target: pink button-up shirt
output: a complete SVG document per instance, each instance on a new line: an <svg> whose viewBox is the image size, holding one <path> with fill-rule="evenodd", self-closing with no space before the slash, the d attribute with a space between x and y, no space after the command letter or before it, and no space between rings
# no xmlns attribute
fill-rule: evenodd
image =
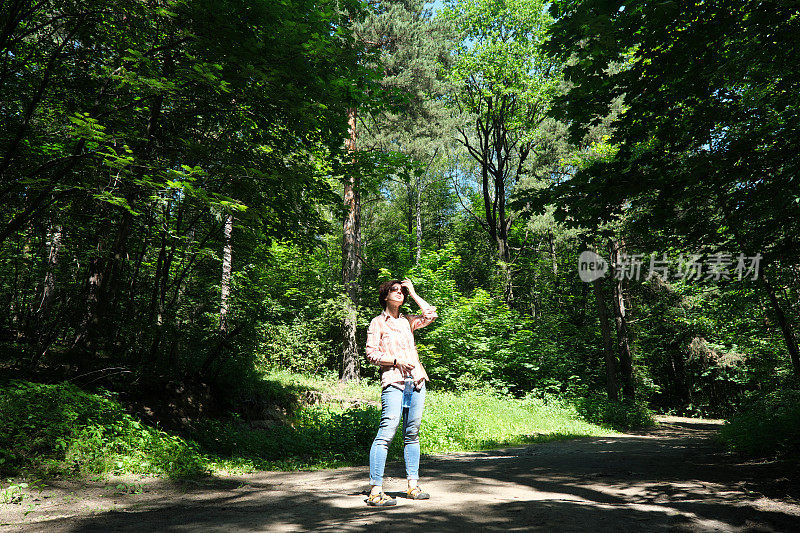
<svg viewBox="0 0 800 533"><path fill-rule="evenodd" d="M385 366L380 363L381 358L395 360L399 362L414 364L411 376L417 388L422 382L430 380L419 359L412 332L429 324L438 316L433 307L423 311L424 315L405 315L401 313L398 318L394 318L385 310L371 321L367 334L366 353L367 358L371 363L381 365L381 384L382 389L390 385L403 388L404 377L397 366Z"/></svg>

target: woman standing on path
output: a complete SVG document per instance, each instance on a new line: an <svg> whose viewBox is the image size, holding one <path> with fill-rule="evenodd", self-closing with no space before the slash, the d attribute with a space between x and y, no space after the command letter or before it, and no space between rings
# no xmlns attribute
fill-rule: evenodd
<svg viewBox="0 0 800 533"><path fill-rule="evenodd" d="M437 317L436 308L430 305L417 294L411 280L384 282L379 289L379 298L384 311L371 321L367 334L366 355L369 361L381 367L381 396L382 414L379 428L370 450L370 493L367 503L372 506L388 506L396 504L396 500L382 491L384 469L389 447L402 416L403 421L404 455L408 483L407 496L412 499L428 499L429 495L418 486L420 449L418 436L426 392L425 383L429 378L419 360L412 332L429 324ZM422 315L407 315L400 313L400 307L405 301L406 296L410 296L422 310Z"/></svg>

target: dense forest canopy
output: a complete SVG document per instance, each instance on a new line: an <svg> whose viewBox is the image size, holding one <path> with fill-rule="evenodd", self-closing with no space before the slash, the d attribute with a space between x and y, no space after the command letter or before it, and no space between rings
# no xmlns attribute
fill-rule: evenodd
<svg viewBox="0 0 800 533"><path fill-rule="evenodd" d="M366 325L380 310L376 286L387 279L410 277L440 318L416 339L433 388L490 388L500 393L594 396L644 403L668 413L729 415L754 393L789 387L800 370L796 329L800 320L800 116L800 78L795 64L800 50L800 8L790 2L640 2L504 0L449 0L435 7L421 0L210 0L7 1L0 8L0 299L6 308L0 317L3 378L62 379L122 389L137 381L208 383L215 395L226 395L244 381L272 369L339 374L344 380L374 379L378 369L363 363ZM578 270L587 251L606 275L584 282Z"/></svg>

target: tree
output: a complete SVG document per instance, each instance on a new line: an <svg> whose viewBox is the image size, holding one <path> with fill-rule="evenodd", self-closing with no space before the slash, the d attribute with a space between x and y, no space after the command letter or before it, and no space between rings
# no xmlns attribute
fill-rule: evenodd
<svg viewBox="0 0 800 533"><path fill-rule="evenodd" d="M446 52L441 28L431 22L431 14L422 0L393 0L375 5L373 11L355 26L356 40L366 53L362 63L375 74L364 89L369 95L359 110L353 108L348 111L350 134L347 144L355 164L345 182L344 197L347 211L343 229L342 279L348 297L343 324L344 339L341 380L358 379L358 345L356 340L357 308L359 302L362 265L361 204L363 191L376 190L389 173L408 177L407 186L414 194L418 248L421 244L422 175L420 167L429 166L437 153L430 140L441 138L438 112L433 104L438 88L437 80L440 63Z"/></svg>
<svg viewBox="0 0 800 533"><path fill-rule="evenodd" d="M443 179L435 174L436 162L442 158L450 138L452 125L444 97L449 88L445 73L449 67L449 55L454 33L449 21L441 17L434 17L425 0L402 0L385 3L385 9L369 24L365 24L361 38L368 42L382 43L379 48L379 61L383 70L380 85L390 98L389 104L364 117L364 130L363 140L366 150L376 150L386 154L398 154L395 173L390 177L403 185L408 203L409 235L416 235L412 254L415 264L419 263L422 251L423 231L422 211L427 189L435 187L435 182Z"/></svg>
<svg viewBox="0 0 800 533"><path fill-rule="evenodd" d="M613 401L618 400L617 367L616 358L614 352L610 326L602 288L604 279L600 278L592 283L603 342L603 350L606 375L606 388L609 399Z"/></svg>
<svg viewBox="0 0 800 533"><path fill-rule="evenodd" d="M10 297L13 336L44 353L52 342L58 354L81 352L80 366L95 364L97 351L138 370L201 373L213 378L237 352L235 343L254 332L256 316L243 313L236 291L258 239L310 243L329 225L322 207L337 202L329 177L346 157L341 142L347 130L347 116L332 110L351 107L360 71L349 20L340 9L358 16L362 4L354 0L190 3L161 0L154 3L52 0L38 3L3 3L0 33L0 122L0 260L14 269L0 268L0 291ZM219 213L236 213L236 231L219 220ZM225 343L213 342L223 325Z"/></svg>
<svg viewBox="0 0 800 533"><path fill-rule="evenodd" d="M361 260L361 181L359 172L353 168L345 178L344 189L344 200L346 212L343 224L342 257L342 281L346 297L343 322L342 364L340 377L342 381L359 381L359 351L356 335L358 308L360 293ZM348 111L349 136L347 143L348 151L355 160L357 137L357 110L351 107Z"/></svg>
<svg viewBox="0 0 800 533"><path fill-rule="evenodd" d="M572 141L577 142L606 115L618 99L626 109L613 120L610 144L619 148L613 158L584 168L554 190L563 210L593 222L618 217L623 209L649 214L649 223L664 227L670 243L708 253L724 252L763 256L762 274L771 279L800 262L800 185L796 178L800 165L800 77L793 67L800 28L800 7L784 2L740 3L735 1L687 3L608 2L579 0L554 3L551 10L556 19L548 49L556 58L569 62L564 72L572 88L556 100L556 116L570 122ZM794 368L800 373L800 358L788 320L781 325ZM779 318L783 313L777 300L770 298Z"/></svg>
<svg viewBox="0 0 800 533"><path fill-rule="evenodd" d="M477 164L484 211L474 215L495 244L499 262L505 278L504 298L509 305L514 301L510 267L509 229L517 216L508 209L509 197L518 181L527 171L526 164L537 142L537 132L544 121L559 80L559 65L541 51L551 19L541 1L516 1L499 2L483 0L479 1L456 1L449 3L442 16L452 21L461 32L462 42L454 51L455 59L451 77L456 86L450 100L465 120L458 128L458 139Z"/></svg>

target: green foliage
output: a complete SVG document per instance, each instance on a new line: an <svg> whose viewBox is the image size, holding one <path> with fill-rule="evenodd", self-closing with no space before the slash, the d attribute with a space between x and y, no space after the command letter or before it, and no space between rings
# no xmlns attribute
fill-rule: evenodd
<svg viewBox="0 0 800 533"><path fill-rule="evenodd" d="M637 345L642 363L658 386L648 398L654 405L679 414L728 417L738 409L747 391L760 386L780 371L780 338L768 342L752 320L733 311L759 306L757 293L750 286L724 286L682 282L667 283L657 278L645 283L632 286L631 294L642 316L637 326Z"/></svg>
<svg viewBox="0 0 800 533"><path fill-rule="evenodd" d="M800 458L800 391L796 388L788 388L765 394L755 394L745 407L721 428L720 437L728 449L748 456L763 457L777 457L796 459Z"/></svg>
<svg viewBox="0 0 800 533"><path fill-rule="evenodd" d="M524 395L535 390L554 389L558 394L574 388L578 361L564 355L574 348L575 340L558 339L552 324L545 322L536 323L479 288L472 297L461 297L451 306L440 312L440 317L418 344L419 353L436 386L467 389L488 387L494 390ZM587 351L588 346L580 346Z"/></svg>
<svg viewBox="0 0 800 533"><path fill-rule="evenodd" d="M560 65L541 52L547 30L552 21L542 1L531 1L451 0L441 12L441 17L451 22L460 33L460 41L452 52L454 62L449 74L454 87L448 99L459 119L457 140L464 148L471 162L466 168L468 176L478 182L476 190L480 192L480 201L474 201L469 212L487 233L498 254L500 275L505 301L511 305L513 299L508 232L517 217L507 206L524 175L541 170L539 155L549 151L560 135L545 116L561 82Z"/></svg>
<svg viewBox="0 0 800 533"><path fill-rule="evenodd" d="M29 488L27 483L22 482L20 483L10 483L9 486L4 489L0 492L4 504L21 503L26 496L25 489Z"/></svg>
<svg viewBox="0 0 800 533"><path fill-rule="evenodd" d="M92 394L68 384L54 385L14 382L0 393L0 437L5 446L0 451L4 473L33 472L44 474L135 473L190 477L217 470L290 469L365 463L380 420L380 408L375 404L380 395L379 385L352 385L344 389L336 383L336 377L322 378L283 372L266 378L261 392L296 409L285 423L277 422L256 428L239 417L197 420L189 440L145 425L128 415L110 393ZM501 397L489 391L454 393L429 391L421 437L423 453L473 450L588 435L606 435L610 432L579 420L574 410L555 401ZM312 390L323 394L323 398L336 394L335 400L298 408L294 399ZM390 449L390 459L402 457L402 438L396 438ZM9 486L4 494L10 499L17 498L18 490ZM122 490L135 491L137 487L124 486Z"/></svg>
<svg viewBox="0 0 800 533"><path fill-rule="evenodd" d="M606 396L592 395L575 398L573 401L578 414L586 421L617 430L624 430L651 427L656 425L654 414L642 401L634 403L622 401L611 401Z"/></svg>
<svg viewBox="0 0 800 533"><path fill-rule="evenodd" d="M365 56L353 47L352 25L364 15L362 3L352 0L265 2L165 2L165 9L153 9L131 0L53 1L29 6L9 5L0 54L7 60L0 75L0 123L0 175L4 185L0 195L0 292L19 299L6 326L27 346L27 361L58 365L65 351L81 352L94 362L98 353L136 374L148 372L164 375L200 373L210 382L228 367L249 367L267 306L256 289L264 246L274 239L313 247L332 221L331 206L338 204L335 176L342 173L343 139L347 130L346 107L358 104L367 72L359 63ZM221 284L220 265L225 245L233 250L232 292L227 303L227 333L220 334ZM232 237L227 243L221 222L229 214L236 218ZM48 298L42 298L42 280L48 278ZM25 254L20 253L21 242L32 243ZM82 361L80 371L94 370Z"/></svg>
<svg viewBox="0 0 800 533"><path fill-rule="evenodd" d="M279 368L297 372L314 372L321 369L333 354L329 354L330 344L319 338L313 324L305 321L296 320L288 324L276 324L264 323L261 327L261 341L257 349L259 354L258 365L263 368Z"/></svg>
<svg viewBox="0 0 800 533"><path fill-rule="evenodd" d="M599 159L556 187L561 215L590 225L617 215L625 208L639 212L639 223L669 229L658 236L679 246L732 252L763 253L765 261L782 260L796 263L799 212L796 149L800 140L798 126L800 77L789 66L794 61L800 12L795 4L776 2L757 4L732 1L693 3L608 2L595 0L571 0L550 5L556 19L547 48L555 56L569 62L564 75L571 81L570 90L556 101L556 115L570 123L573 143L580 144L620 101L625 111L612 117L609 144L618 148L610 157Z"/></svg>
<svg viewBox="0 0 800 533"><path fill-rule="evenodd" d="M50 385L25 382L11 382L0 391L0 462L3 471L9 472L37 470L47 474L62 473L146 473L163 474L175 477L189 477L205 474L208 469L207 462L195 444L143 424L125 412L111 394L90 394L70 384Z"/></svg>
<svg viewBox="0 0 800 533"><path fill-rule="evenodd" d="M455 304L460 295L454 278L461 265L461 257L457 254L455 242L449 242L437 250L426 251L421 257L419 264L411 268L408 275L420 289L424 291L426 299L443 308L448 308Z"/></svg>
<svg viewBox="0 0 800 533"><path fill-rule="evenodd" d="M782 152L800 141L795 123L799 107L794 89L800 80L778 66L791 62L799 11L787 4L744 5L736 2L664 4L570 0L549 5L554 21L544 48L553 59L564 61L565 91L554 98L552 116L568 124L575 154L561 159L562 168L549 177L550 185L518 198L517 207L528 206L541 213L554 208L555 219L583 229L589 243L614 234L629 254L678 257L684 254L763 254L761 277L780 280L786 299L776 303L790 314L788 330L796 323L796 285L787 272L797 264L796 232L779 220L797 220L795 161ZM626 305L632 316L630 342L636 366L637 393L658 408L682 414L728 416L736 411L748 392L767 384L773 374L785 372L779 341L786 334L774 326L771 309L764 309L764 285L747 280L695 280L673 283L674 278L653 283L629 283ZM583 368L581 378L592 377ZM773 92L779 86L790 92Z"/></svg>
<svg viewBox="0 0 800 533"><path fill-rule="evenodd" d="M440 317L431 325L416 333L418 351L435 387L468 389L486 387L523 395L535 390L553 390L558 393L573 389L578 385L576 373L586 374L583 361L594 354L592 333L586 333L553 313L534 320L519 310L510 308L495 296L481 288L474 289L471 296L461 296L458 281L465 263L452 244L436 252L424 254L419 266L413 268L410 273L427 299L438 306ZM539 281L541 291L546 292L545 282ZM527 301L529 296L525 293L518 301ZM584 382L591 382L590 378L584 376ZM580 355L566 355L577 351Z"/></svg>
<svg viewBox="0 0 800 533"><path fill-rule="evenodd" d="M292 418L292 425L275 424L267 429L254 430L247 424L241 421L206 420L193 433L193 437L207 451L225 459L225 463L247 469L294 468L314 465L319 466L363 463L368 455L368 451L380 419L380 410L373 407L354 408L343 411L326 407L301 408Z"/></svg>
<svg viewBox="0 0 800 533"><path fill-rule="evenodd" d="M515 113L504 118L512 123L510 130L530 135L535 127L537 115L531 108L536 108L553 95L558 79L552 61L541 53L541 45L544 41L551 19L542 2L519 0L505 2L477 1L460 2L453 0L442 11L441 16L453 22L461 33L462 40L456 51L456 59L450 73L455 82L464 84L463 102L471 112L481 112L477 104L480 100L504 102L508 96ZM504 113L499 109L483 111L490 113ZM482 94L468 94L473 90Z"/></svg>
<svg viewBox="0 0 800 533"><path fill-rule="evenodd" d="M447 127L449 113L443 104L447 86L445 81L448 71L448 53L454 32L446 20L432 16L430 8L424 0L404 0L376 4L371 12L356 26L355 31L368 48L375 48L374 67L383 73L379 81L380 92L385 94L388 105L378 109L372 108L366 119L368 126L359 134L360 142L376 147L387 156L395 159L395 164L383 174L394 174L398 181L412 190L430 185L426 169L448 143L450 134Z"/></svg>
<svg viewBox="0 0 800 533"><path fill-rule="evenodd" d="M339 257L333 250L337 243L330 237L311 249L285 242L276 242L260 247L252 265L248 265L251 275L247 278L248 301L258 303L252 314L260 318L257 330L257 344L254 348L256 357L255 364L260 370L284 369L300 372L316 372L334 365L339 355L334 341L339 338L344 304L338 272L331 270L330 265L333 256Z"/></svg>
<svg viewBox="0 0 800 533"><path fill-rule="evenodd" d="M453 306L442 311L435 328L428 332L419 349L422 360L431 376L446 387L470 387L483 383L503 391L516 383L515 375L519 376L534 369L533 361L527 361L530 357L532 333L524 328L524 323L516 313L483 290L478 289L472 297L458 299Z"/></svg>

